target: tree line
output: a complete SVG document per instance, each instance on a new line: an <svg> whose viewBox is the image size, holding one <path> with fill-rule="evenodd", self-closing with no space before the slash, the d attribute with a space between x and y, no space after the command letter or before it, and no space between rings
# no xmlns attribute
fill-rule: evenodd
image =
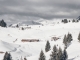
<svg viewBox="0 0 80 60"><path fill-rule="evenodd" d="M66 50L65 48L63 52L62 50L59 46L59 50L56 46L57 45L54 45L51 53L50 56L49 60L67 60L68 59L68 55ZM46 60L46 58L44 52L41 50L39 58L39 60ZM50 49L50 44L48 40L45 47L45 52L48 52ZM48 47L48 45L49 45L49 46ZM46 50L46 48L47 48L47 49Z"/></svg>
<svg viewBox="0 0 80 60"><path fill-rule="evenodd" d="M13 60L11 54L8 52L7 51L4 55L3 60ZM25 56L24 59L24 60L28 60L27 59ZM22 58L19 60L23 60Z"/></svg>
<svg viewBox="0 0 80 60"><path fill-rule="evenodd" d="M65 23L71 22L71 20L64 19L60 22ZM73 19L72 22L74 23L75 22L79 22L79 20L77 20Z"/></svg>

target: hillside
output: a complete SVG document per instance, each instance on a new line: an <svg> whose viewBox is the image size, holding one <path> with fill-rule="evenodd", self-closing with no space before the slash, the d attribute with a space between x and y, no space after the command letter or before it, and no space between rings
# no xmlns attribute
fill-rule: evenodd
<svg viewBox="0 0 80 60"><path fill-rule="evenodd" d="M72 22L64 24L65 23L61 23L58 19L57 22L53 21L47 21L47 23L44 21L38 22L44 25L30 25L31 27L31 29L28 29L22 30L19 28L12 28L10 27L6 28L0 27L0 34L1 32L0 37L0 51L5 52L7 51L11 53L13 59L16 60L20 59L22 56L22 58L26 57L27 59L28 60L38 60L39 56L41 50L43 50L46 56L46 60L49 60L52 49L54 45L59 45L56 47L62 47L60 48L64 49L64 44L62 43L63 41L64 35L70 33L72 34L73 40L70 45L67 49L68 56L68 60L80 60L80 55L79 51L80 53L80 47L79 49L80 43L78 41L78 35L80 31L80 27L78 26L80 26L80 22L76 23L72 23ZM47 40L49 40L51 46L51 50L50 51L46 53L45 50L45 45ZM38 39L41 41L37 42L24 42L20 41L23 39ZM56 41L51 41L52 36L53 37L57 37L61 38ZM0 52L0 60L3 59L4 53L2 55Z"/></svg>

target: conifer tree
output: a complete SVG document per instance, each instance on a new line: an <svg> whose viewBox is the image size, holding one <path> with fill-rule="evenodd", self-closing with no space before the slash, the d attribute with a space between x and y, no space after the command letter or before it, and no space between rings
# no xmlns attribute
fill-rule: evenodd
<svg viewBox="0 0 80 60"><path fill-rule="evenodd" d="M57 49L56 45L54 45L53 50L50 56L50 60L56 60L57 58L58 49Z"/></svg>
<svg viewBox="0 0 80 60"><path fill-rule="evenodd" d="M57 53L52 51L52 54L50 56L50 60L56 60L57 56Z"/></svg>
<svg viewBox="0 0 80 60"><path fill-rule="evenodd" d="M65 46L66 49L67 47L67 42L68 44L67 40L67 36L65 35L63 39L63 42Z"/></svg>
<svg viewBox="0 0 80 60"><path fill-rule="evenodd" d="M7 27L6 21L5 23L3 19L0 21L0 26L3 27Z"/></svg>
<svg viewBox="0 0 80 60"><path fill-rule="evenodd" d="M79 22L79 20L75 21L78 22Z"/></svg>
<svg viewBox="0 0 80 60"><path fill-rule="evenodd" d="M73 22L75 22L74 18L72 21Z"/></svg>
<svg viewBox="0 0 80 60"><path fill-rule="evenodd" d="M72 36L69 32L66 37L66 35L65 34L63 41L63 42L65 46L65 48L67 48L73 39L72 40Z"/></svg>
<svg viewBox="0 0 80 60"><path fill-rule="evenodd" d="M68 20L66 19L64 19L64 23L68 23Z"/></svg>
<svg viewBox="0 0 80 60"><path fill-rule="evenodd" d="M80 43L80 34L79 32L78 39Z"/></svg>
<svg viewBox="0 0 80 60"><path fill-rule="evenodd" d="M62 50L59 46L58 57L57 59L59 60L62 60Z"/></svg>
<svg viewBox="0 0 80 60"><path fill-rule="evenodd" d="M58 52L58 50L56 46L57 45L54 45L53 50L54 52Z"/></svg>
<svg viewBox="0 0 80 60"><path fill-rule="evenodd" d="M63 22L64 22L64 20L60 21Z"/></svg>
<svg viewBox="0 0 80 60"><path fill-rule="evenodd" d="M19 28L19 25L17 23L16 27Z"/></svg>
<svg viewBox="0 0 80 60"><path fill-rule="evenodd" d="M12 60L11 54L7 52L6 52L4 56L3 60Z"/></svg>
<svg viewBox="0 0 80 60"><path fill-rule="evenodd" d="M68 32L67 38L67 42L70 43L73 39L72 40L72 35L69 33Z"/></svg>
<svg viewBox="0 0 80 60"><path fill-rule="evenodd" d="M25 57L24 60L27 60Z"/></svg>
<svg viewBox="0 0 80 60"><path fill-rule="evenodd" d="M69 21L70 23L70 20Z"/></svg>
<svg viewBox="0 0 80 60"><path fill-rule="evenodd" d="M45 57L45 56L42 50L41 49L39 60L46 60Z"/></svg>
<svg viewBox="0 0 80 60"><path fill-rule="evenodd" d="M50 44L48 40L45 47L45 51L48 52L50 49Z"/></svg>
<svg viewBox="0 0 80 60"><path fill-rule="evenodd" d="M62 56L62 60L67 60L68 58L67 51L64 49Z"/></svg>
<svg viewBox="0 0 80 60"><path fill-rule="evenodd" d="M8 55L7 60L12 60L11 54L9 52Z"/></svg>
<svg viewBox="0 0 80 60"><path fill-rule="evenodd" d="M3 60L6 60L8 55L8 52L6 52L4 56Z"/></svg>
<svg viewBox="0 0 80 60"><path fill-rule="evenodd" d="M66 34L63 39L63 42L66 46L67 42L67 39Z"/></svg>

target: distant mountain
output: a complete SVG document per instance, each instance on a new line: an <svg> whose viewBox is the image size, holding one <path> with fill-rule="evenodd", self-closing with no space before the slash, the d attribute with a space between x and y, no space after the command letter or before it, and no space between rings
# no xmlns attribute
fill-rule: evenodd
<svg viewBox="0 0 80 60"><path fill-rule="evenodd" d="M9 27L12 27L10 26L15 27L18 25L18 26L22 26L33 25L41 25L41 23L33 21L28 21L24 22L19 22L14 24L10 24Z"/></svg>
<svg viewBox="0 0 80 60"><path fill-rule="evenodd" d="M79 20L80 20L80 16L76 19Z"/></svg>
<svg viewBox="0 0 80 60"><path fill-rule="evenodd" d="M33 21L25 21L27 22L22 22L19 24L24 25L22 24L29 25L41 25L41 23Z"/></svg>

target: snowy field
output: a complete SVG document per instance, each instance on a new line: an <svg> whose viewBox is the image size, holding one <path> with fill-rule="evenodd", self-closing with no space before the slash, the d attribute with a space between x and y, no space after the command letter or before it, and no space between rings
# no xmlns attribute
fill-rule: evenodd
<svg viewBox="0 0 80 60"><path fill-rule="evenodd" d="M50 51L46 53L45 50L46 41L49 40L51 47L51 48L52 49L54 45L59 45L56 47L62 47L60 48L64 49L64 44L62 43L63 41L64 35L70 33L72 34L73 40L71 43L71 44L67 49L68 56L68 60L80 60L80 42L79 44L77 37L78 39L78 35L80 31L80 22L76 23L70 23L72 22L65 24L61 23L57 23L58 21L56 23L51 21L51 24L45 23L47 22L40 22L44 24L43 26L41 25L31 25L31 29L28 29L22 30L18 28L12 28L10 27L6 28L0 27L0 51L5 52L7 51L11 53L13 60L17 60L21 58L22 56L22 58L26 57L27 59L28 60L38 60L39 56L41 50L43 50L46 56L46 60L49 60L50 56L52 50L51 50ZM39 42L21 42L22 39L38 39L41 41ZM56 41L51 41L51 37L55 37L53 36L61 38ZM2 60L4 55L4 52L2 55L0 52L0 60ZM50 23L50 21L48 22Z"/></svg>

